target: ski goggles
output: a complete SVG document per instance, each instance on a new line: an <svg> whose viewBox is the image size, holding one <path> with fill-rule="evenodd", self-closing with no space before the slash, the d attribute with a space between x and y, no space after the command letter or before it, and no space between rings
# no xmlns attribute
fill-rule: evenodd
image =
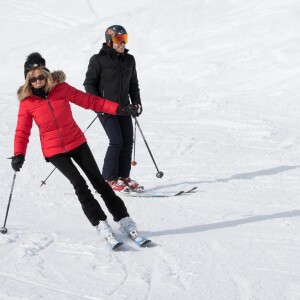
<svg viewBox="0 0 300 300"><path fill-rule="evenodd" d="M40 75L36 77L32 77L29 79L30 83L34 83L39 80L40 81L45 80L45 76L44 75Z"/></svg>
<svg viewBox="0 0 300 300"><path fill-rule="evenodd" d="M128 34L116 34L112 36L112 39L113 43L120 44L124 43L128 43Z"/></svg>

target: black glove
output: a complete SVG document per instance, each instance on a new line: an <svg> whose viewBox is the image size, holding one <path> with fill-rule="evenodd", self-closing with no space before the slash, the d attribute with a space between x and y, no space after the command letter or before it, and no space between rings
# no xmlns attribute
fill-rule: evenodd
<svg viewBox="0 0 300 300"><path fill-rule="evenodd" d="M137 109L137 113L134 115L131 116L136 117L140 116L143 110L142 105L138 103L139 104L133 104L135 105Z"/></svg>
<svg viewBox="0 0 300 300"><path fill-rule="evenodd" d="M132 104L129 104L125 106L119 105L117 109L117 115L122 116L133 116L137 114L137 108L136 106Z"/></svg>
<svg viewBox="0 0 300 300"><path fill-rule="evenodd" d="M25 159L24 155L20 154L17 155L12 157L12 160L11 165L15 172L16 171L20 171L20 170L22 167L25 160Z"/></svg>

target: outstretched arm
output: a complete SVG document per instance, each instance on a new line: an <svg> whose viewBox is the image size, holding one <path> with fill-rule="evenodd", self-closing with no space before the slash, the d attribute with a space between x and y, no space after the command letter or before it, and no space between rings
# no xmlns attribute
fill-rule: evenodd
<svg viewBox="0 0 300 300"><path fill-rule="evenodd" d="M117 103L106 99L88 94L81 91L71 86L66 83L64 83L66 90L66 95L69 101L84 108L93 110L96 112L101 112L113 115L129 115L136 116L137 112L137 108L136 105L130 104L125 106L121 106Z"/></svg>
<svg viewBox="0 0 300 300"><path fill-rule="evenodd" d="M69 101L86 109L90 109L96 112L101 112L110 114L115 115L117 114L118 103L113 102L109 100L83 92L71 86L66 83L63 83L68 86L67 87L67 94Z"/></svg>

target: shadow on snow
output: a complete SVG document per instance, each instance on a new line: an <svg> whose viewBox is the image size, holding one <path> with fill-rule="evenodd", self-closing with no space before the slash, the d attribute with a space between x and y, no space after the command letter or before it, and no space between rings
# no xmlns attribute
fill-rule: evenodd
<svg viewBox="0 0 300 300"><path fill-rule="evenodd" d="M199 225L176 229L172 229L154 232L149 232L147 236L159 236L177 234L181 234L201 232L220 229L254 223L269 220L282 218L286 218L299 217L300 215L300 210L292 210L294 211L289 211L277 213L269 215L262 215L254 216L236 220L219 222L215 223Z"/></svg>
<svg viewBox="0 0 300 300"><path fill-rule="evenodd" d="M167 185L156 186L156 187L151 189L152 191L157 190L164 188L174 187L179 186L183 184L190 184L188 185L195 184L217 183L220 182L228 182L232 180L249 180L262 176L270 176L296 169L300 167L300 165L297 165L293 166L281 166L268 169L261 170L253 172L236 174L230 177L226 178L222 178L213 180L195 181L196 180L191 181L187 181L179 183Z"/></svg>

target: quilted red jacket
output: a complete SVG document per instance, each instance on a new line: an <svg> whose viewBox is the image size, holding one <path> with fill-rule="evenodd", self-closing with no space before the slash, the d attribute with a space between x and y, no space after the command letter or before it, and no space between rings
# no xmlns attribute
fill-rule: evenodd
<svg viewBox="0 0 300 300"><path fill-rule="evenodd" d="M76 148L87 141L84 134L73 118L69 101L86 109L90 109L97 112L102 112L115 115L119 104L82 92L64 82L56 85L50 92L47 99L40 98L32 94L20 102L19 110L14 142L14 155L23 154L25 157L33 121L33 119L39 128L42 151L45 157L51 157L57 154L68 152Z"/></svg>

